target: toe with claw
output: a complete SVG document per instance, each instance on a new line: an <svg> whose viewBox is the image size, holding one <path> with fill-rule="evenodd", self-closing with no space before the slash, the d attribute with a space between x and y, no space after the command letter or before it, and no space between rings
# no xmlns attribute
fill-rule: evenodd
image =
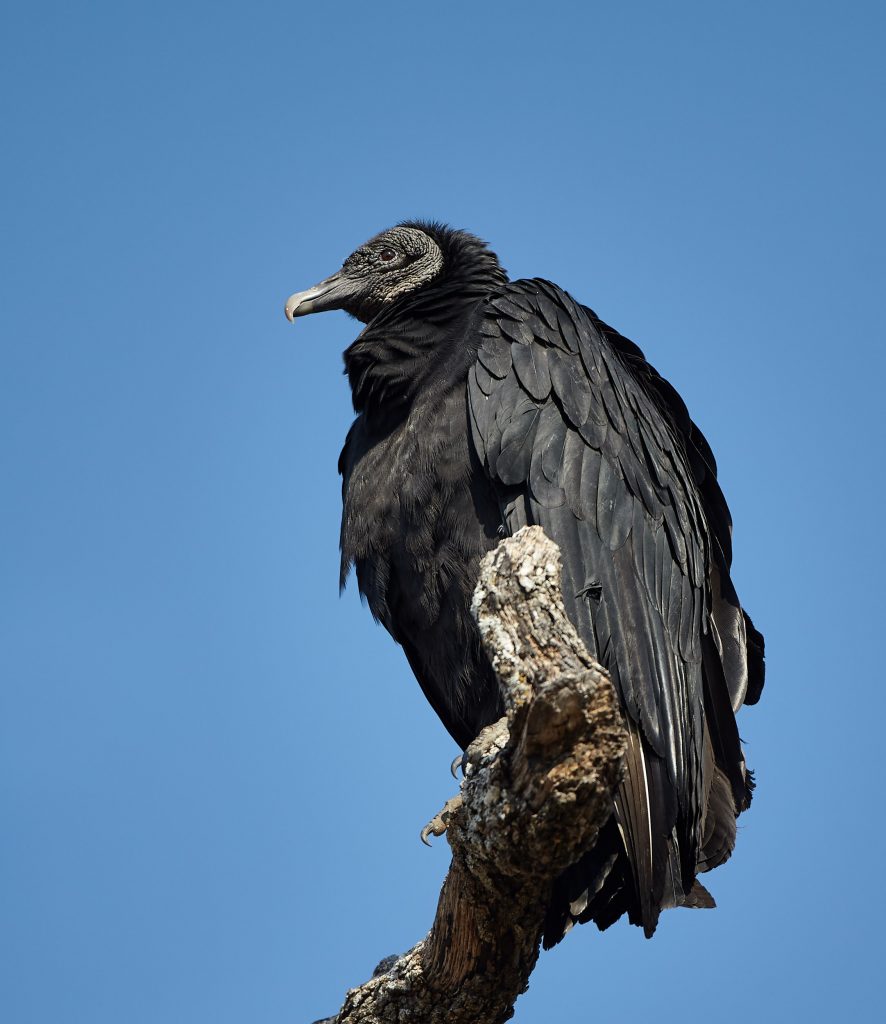
<svg viewBox="0 0 886 1024"><path fill-rule="evenodd" d="M450 814L462 805L462 796L459 794L448 800L442 809L421 831L420 836L421 840L425 845L430 846L429 836L433 835L439 837L445 833L448 826Z"/></svg>

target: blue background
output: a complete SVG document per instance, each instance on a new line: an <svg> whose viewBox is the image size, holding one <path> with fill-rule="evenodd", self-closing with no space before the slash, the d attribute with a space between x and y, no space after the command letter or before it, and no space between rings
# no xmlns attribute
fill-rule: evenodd
<svg viewBox="0 0 886 1024"><path fill-rule="evenodd" d="M326 276L367 236L408 216L438 217L487 237L513 276L549 276L638 342L678 388L714 447L735 520L736 578L741 596L768 638L768 689L739 722L760 784L731 863L708 878L718 911L666 913L653 942L623 923L602 935L585 926L540 960L516 1021L881 1020L884 827L882 822L883 454L883 5L875 3L371 4L33 4L8 7L0 40L3 107L2 291L0 858L0 1016L11 1024L306 1022L333 1012L383 955L408 949L429 927L449 849L421 847L417 831L455 789L447 768L455 752L393 644L350 591L337 597L338 452L351 416L339 355L358 328L340 312L287 324L284 298Z"/></svg>

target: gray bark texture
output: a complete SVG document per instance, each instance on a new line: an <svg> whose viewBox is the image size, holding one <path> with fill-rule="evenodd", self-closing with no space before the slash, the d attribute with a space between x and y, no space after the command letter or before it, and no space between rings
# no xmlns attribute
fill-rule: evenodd
<svg viewBox="0 0 886 1024"><path fill-rule="evenodd" d="M347 993L342 1009L327 1024L498 1024L511 1018L515 999L525 990L538 956L543 922L555 877L587 849L610 814L621 773L626 740L617 699L605 670L590 657L566 615L562 602L559 548L537 527L527 527L503 542L483 560L472 609L502 689L507 715L483 731L468 749L461 791L427 827L433 834L446 833L453 855L430 934L405 954L382 961L372 979Z"/></svg>

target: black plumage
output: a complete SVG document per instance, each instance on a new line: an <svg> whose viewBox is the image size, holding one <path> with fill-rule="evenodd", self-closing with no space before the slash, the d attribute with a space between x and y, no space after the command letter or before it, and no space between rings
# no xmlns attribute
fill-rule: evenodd
<svg viewBox="0 0 886 1024"><path fill-rule="evenodd" d="M561 547L565 607L588 648L609 670L621 699L629 734L625 778L597 844L557 881L546 924L545 944L554 944L575 921L591 920L604 928L624 913L651 936L663 907L714 905L695 875L722 863L734 849L736 816L750 804L753 783L739 741L734 712L759 698L763 682L763 640L741 608L730 578L731 522L710 448L674 389L647 362L640 350L550 281L508 279L494 254L474 236L436 224L409 222L376 237L349 257L341 271L286 303L289 318L328 308L344 308L367 323L344 357L357 415L339 460L343 480L342 585L352 565L372 613L401 645L428 700L462 749L503 711L495 679L469 611L480 558L507 534L536 523Z"/></svg>

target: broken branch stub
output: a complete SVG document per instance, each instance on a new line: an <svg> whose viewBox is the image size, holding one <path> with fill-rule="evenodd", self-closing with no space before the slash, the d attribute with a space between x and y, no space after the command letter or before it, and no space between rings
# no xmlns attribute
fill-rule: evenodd
<svg viewBox="0 0 886 1024"><path fill-rule="evenodd" d="M483 558L472 607L485 649L500 680L507 715L481 732L467 750L461 793L431 825L445 824L453 858L429 936L364 985L349 992L336 1024L374 1024L381 1021L417 1024L497 1024L510 1018L515 999L526 987L537 958L545 914L555 878L587 850L612 811L613 797L621 777L626 739L616 697L606 672L590 657L566 615L561 596L559 551L539 527L526 527Z"/></svg>

